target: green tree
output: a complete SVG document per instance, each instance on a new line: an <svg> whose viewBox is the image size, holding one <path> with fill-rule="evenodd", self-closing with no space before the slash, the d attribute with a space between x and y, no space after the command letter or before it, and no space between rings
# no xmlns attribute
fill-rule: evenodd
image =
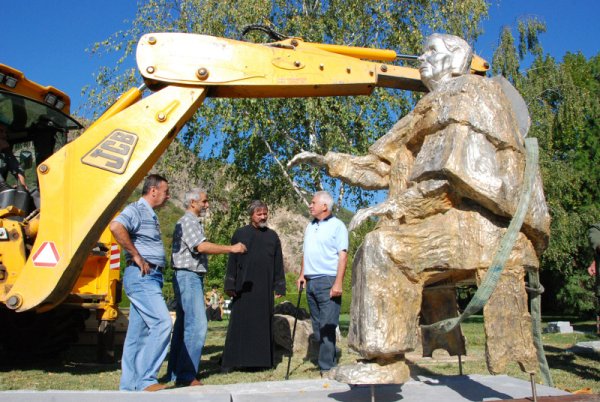
<svg viewBox="0 0 600 402"><path fill-rule="evenodd" d="M598 55L588 60L581 54L567 53L560 64L551 57L544 54L537 35L545 31L545 26L536 19L520 21L518 27L518 46L508 26L503 30L498 48L493 58L494 64L493 71L504 75L513 82L527 102L532 122L529 135L538 138L540 146L540 163L544 184L544 188L552 219L550 244L541 259L541 278L546 290L543 297L545 309L551 311L574 313L590 312L593 307L590 279L585 270L592 258L586 235L588 226L600 219L600 197L598 193L600 182L600 172L597 168L600 156L600 140L598 135L600 60ZM520 63L528 55L535 57L530 67L522 72Z"/></svg>

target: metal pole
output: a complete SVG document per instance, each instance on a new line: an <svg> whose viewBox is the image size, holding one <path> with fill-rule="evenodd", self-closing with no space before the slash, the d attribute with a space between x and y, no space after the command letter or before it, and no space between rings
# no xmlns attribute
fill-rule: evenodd
<svg viewBox="0 0 600 402"><path fill-rule="evenodd" d="M303 285L301 282L299 289L299 291L297 303L296 307L294 323L293 328L291 345L290 356L289 354L287 369L286 373L285 380L289 380L289 376L292 354L293 356L293 350L295 335L298 316L298 312L301 299L302 292L303 290Z"/></svg>
<svg viewBox="0 0 600 402"><path fill-rule="evenodd" d="M372 385L370 385L371 391L371 402L375 402L375 387L372 383Z"/></svg>
<svg viewBox="0 0 600 402"><path fill-rule="evenodd" d="M537 394L536 390L535 375L534 373L530 373L530 379L531 383L532 391L533 402L537 402Z"/></svg>
<svg viewBox="0 0 600 402"><path fill-rule="evenodd" d="M463 372L462 361L461 354L458 354L459 371L459 375L463 376Z"/></svg>

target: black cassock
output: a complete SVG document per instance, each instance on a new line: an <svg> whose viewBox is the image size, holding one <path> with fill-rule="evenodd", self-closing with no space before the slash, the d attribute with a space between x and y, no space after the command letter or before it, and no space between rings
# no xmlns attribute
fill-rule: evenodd
<svg viewBox="0 0 600 402"><path fill-rule="evenodd" d="M241 242L248 248L246 254L230 254L224 290L235 290L237 295L230 304L231 314L221 365L225 368L268 368L273 366L273 349L272 320L274 301L274 293L285 295L285 280L281 244L278 236L273 230L266 228L258 229L250 225L237 229L232 238L232 245Z"/></svg>

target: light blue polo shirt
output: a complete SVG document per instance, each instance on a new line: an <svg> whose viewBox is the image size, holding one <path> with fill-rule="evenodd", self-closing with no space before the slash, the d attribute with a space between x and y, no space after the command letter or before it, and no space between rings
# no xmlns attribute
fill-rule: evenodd
<svg viewBox="0 0 600 402"><path fill-rule="evenodd" d="M309 277L328 276L336 276L340 251L348 251L348 232L343 222L332 215L331 215L321 221L314 219L306 228L304 236L303 254L304 264L304 275Z"/></svg>
<svg viewBox="0 0 600 402"><path fill-rule="evenodd" d="M163 267L167 264L160 229L158 218L153 209L143 197L137 201L127 205L123 211L114 220L122 224L128 232L131 240L133 244L144 259L150 263ZM127 262L132 260L131 255L125 250Z"/></svg>

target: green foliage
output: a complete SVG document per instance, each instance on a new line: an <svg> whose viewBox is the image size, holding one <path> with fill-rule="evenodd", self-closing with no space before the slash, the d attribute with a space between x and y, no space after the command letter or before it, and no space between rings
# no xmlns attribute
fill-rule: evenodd
<svg viewBox="0 0 600 402"><path fill-rule="evenodd" d="M567 313L579 313L592 312L593 300L591 290L592 281L584 270L593 258L586 236L589 225L600 220L600 171L597 167L600 161L600 142L598 126L600 107L600 55L587 60L582 54L567 53L560 64L551 57L545 56L537 36L546 30L543 24L535 20L519 21L519 49L517 53L510 29L505 29L502 33L500 46L494 56L494 71L504 75L513 82L527 102L532 122L529 135L538 138L540 146L540 163L546 196L552 219L550 244L541 259L541 279L546 289L543 299L545 309ZM535 58L527 71L520 72L520 62L529 53Z"/></svg>
<svg viewBox="0 0 600 402"><path fill-rule="evenodd" d="M510 81L514 83L519 76L519 60L511 31L509 27L504 27L501 34L499 47L496 50L493 56L492 63L492 70L493 74L499 74L504 76Z"/></svg>
<svg viewBox="0 0 600 402"><path fill-rule="evenodd" d="M528 52L535 56L542 56L543 50L539 40L539 34L546 32L546 27L544 23L536 18L530 18L532 19L522 20L518 22L518 28L520 41L519 44L519 56L522 60Z"/></svg>

